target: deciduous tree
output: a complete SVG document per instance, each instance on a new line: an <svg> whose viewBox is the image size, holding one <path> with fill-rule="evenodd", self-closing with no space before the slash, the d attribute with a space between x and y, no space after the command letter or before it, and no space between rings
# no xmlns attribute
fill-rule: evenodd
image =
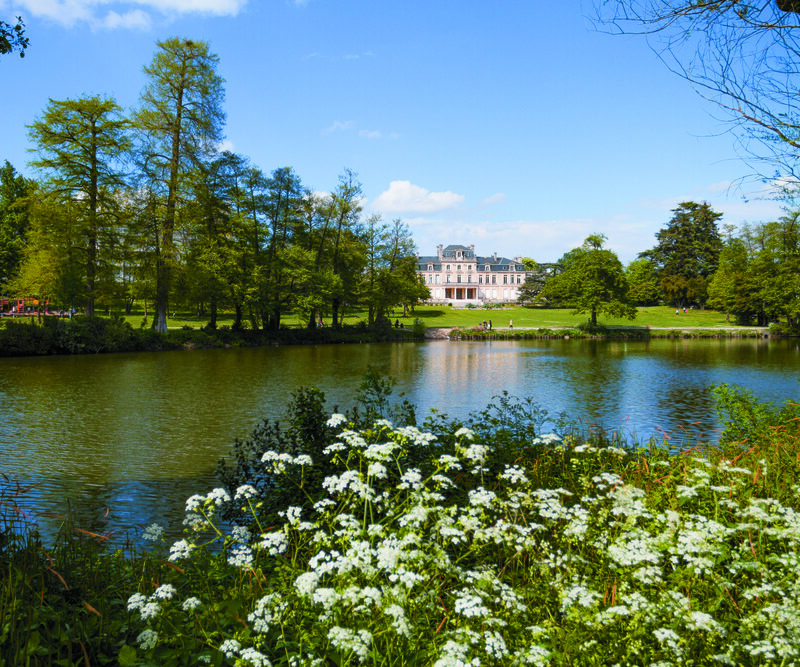
<svg viewBox="0 0 800 667"><path fill-rule="evenodd" d="M4 165L0 169L0 288L17 275L21 264L29 225L28 206L27 197L32 192L33 183L19 174L9 162L5 161Z"/></svg>
<svg viewBox="0 0 800 667"><path fill-rule="evenodd" d="M176 260L175 233L179 209L189 189L188 173L213 152L222 136L224 117L222 106L224 96L223 79L217 72L218 57L210 51L206 42L172 38L157 44L158 49L150 65L143 69L148 79L140 99L140 105L133 118L138 137L137 157L142 174L152 191L158 195L153 220L157 225L158 240L156 258L156 310L153 328L165 333L173 269Z"/></svg>
<svg viewBox="0 0 800 667"><path fill-rule="evenodd" d="M49 176L45 188L51 192L55 202L69 203L70 216L74 216L78 231L72 251L83 256L84 301L87 315L94 315L97 286L98 272L109 268L116 243L119 221L117 214L120 191L125 181L119 158L128 151L130 144L127 133L128 121L123 118L121 109L114 99L96 96L76 100L50 101L42 116L30 126L30 137L36 143L38 158L32 163Z"/></svg>
<svg viewBox="0 0 800 667"><path fill-rule="evenodd" d="M598 314L605 314L615 317L636 318L636 308L630 301L624 269L616 254L603 247L606 239L604 235L589 235L580 248L574 249L563 263L563 271L546 282L541 297L565 303L574 308L574 313L589 313L591 324L596 327Z"/></svg>

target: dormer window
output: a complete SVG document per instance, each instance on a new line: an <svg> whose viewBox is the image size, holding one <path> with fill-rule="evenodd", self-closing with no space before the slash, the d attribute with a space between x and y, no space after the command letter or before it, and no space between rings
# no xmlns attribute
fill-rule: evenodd
<svg viewBox="0 0 800 667"><path fill-rule="evenodd" d="M429 264L427 270L429 271L433 271L434 269L433 264Z"/></svg>

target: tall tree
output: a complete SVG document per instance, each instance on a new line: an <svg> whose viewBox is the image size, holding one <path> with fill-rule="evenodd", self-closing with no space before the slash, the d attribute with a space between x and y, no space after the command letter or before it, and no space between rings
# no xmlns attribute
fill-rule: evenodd
<svg viewBox="0 0 800 667"><path fill-rule="evenodd" d="M753 290L751 259L743 239L732 237L727 239L720 253L718 268L711 280L708 287L708 306L726 312L726 321L730 321L731 313L735 316L739 324L751 324L761 309L756 305L757 301Z"/></svg>
<svg viewBox="0 0 800 667"><path fill-rule="evenodd" d="M317 251L318 267L324 261L333 276L333 289L330 306L331 310L331 324L336 328L341 327L341 316L344 305L355 301L364 262L364 245L362 237L363 232L361 222L361 185L353 171L346 169L340 177L337 187L331 195L320 205L321 222L317 236Z"/></svg>
<svg viewBox="0 0 800 667"><path fill-rule="evenodd" d="M800 148L800 101L796 94L800 81L800 71L797 67L797 55L800 51L800 4L792 0L595 0L599 22L612 32L645 35L652 47L671 70L691 83L701 95L725 110L734 124L747 152L758 162L767 161L766 169L755 164L757 172L772 177L777 163L779 173L797 175L797 155Z"/></svg>
<svg viewBox="0 0 800 667"><path fill-rule="evenodd" d="M0 289L11 279L17 275L21 263L29 225L28 206L27 198L32 190L33 184L16 171L10 162L6 161L0 169Z"/></svg>
<svg viewBox="0 0 800 667"><path fill-rule="evenodd" d="M19 274L10 281L10 291L21 296L37 296L41 299L49 299L70 307L84 305L86 296L85 287L85 239L84 210L74 200L62 198L55 192L37 186L29 196L29 207L30 225Z"/></svg>
<svg viewBox="0 0 800 667"><path fill-rule="evenodd" d="M94 315L98 270L102 262L107 262L115 244L112 240L118 227L117 213L120 188L125 184L119 158L128 151L130 144L127 133L127 122L122 116L120 108L113 99L95 96L73 100L56 101L51 99L42 116L30 126L30 136L37 146L38 158L32 163L50 176L46 186L58 201L71 203L71 214L78 217L81 232L75 252L80 252L84 258L85 307L87 315Z"/></svg>
<svg viewBox="0 0 800 667"><path fill-rule="evenodd" d="M604 235L589 235L581 247L569 252L563 262L563 271L546 281L542 294L543 298L565 303L574 308L574 313L589 313L591 324L596 327L598 314L607 314L614 317L636 318L636 309L629 299L627 283L623 267L615 253L603 247L606 239Z"/></svg>
<svg viewBox="0 0 800 667"><path fill-rule="evenodd" d="M188 245L185 281L195 301L210 304L209 328L215 328L220 304L236 302L238 316L235 324L237 328L241 326L241 301L236 301L235 296L241 281L236 229L237 215L231 196L238 160L230 152L195 169L193 195L185 210L188 221Z"/></svg>
<svg viewBox="0 0 800 667"><path fill-rule="evenodd" d="M368 326L385 326L388 322L388 314L391 309L402 306L405 311L421 299L429 297L429 290L420 280L416 270L417 260L417 249L407 224L396 218L391 224L384 224L378 216L371 216L367 221L364 232L365 248L365 269L363 273L363 284L362 295L368 310Z"/></svg>
<svg viewBox="0 0 800 667"><path fill-rule="evenodd" d="M295 236L303 227L303 199L305 192L299 177L290 167L274 169L268 182L264 208L269 228L269 238L265 249L264 264L266 269L263 273L262 292L265 308L265 328L276 331L280 326L282 312L294 298L294 280L292 264L289 260L288 250L293 244Z"/></svg>
<svg viewBox="0 0 800 667"><path fill-rule="evenodd" d="M144 177L159 197L155 218L158 228L158 248L156 258L156 310L153 327L158 331L166 332L173 265L176 260L175 233L179 208L189 189L189 172L214 151L221 138L224 119L222 104L224 96L223 81L217 72L218 57L210 52L207 42L172 38L157 44L158 49L150 65L144 68L148 81L141 95L139 107L133 118L138 135L138 161Z"/></svg>
<svg viewBox="0 0 800 667"><path fill-rule="evenodd" d="M722 242L717 223L723 215L713 211L708 203L683 202L674 210L672 219L656 234L657 242L655 247L639 255L653 262L661 291L665 298L678 307L685 307L690 304L705 305L708 282L717 269Z"/></svg>

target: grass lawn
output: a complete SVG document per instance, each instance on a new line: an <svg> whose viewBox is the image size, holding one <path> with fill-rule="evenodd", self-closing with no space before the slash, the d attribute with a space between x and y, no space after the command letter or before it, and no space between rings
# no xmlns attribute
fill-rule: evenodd
<svg viewBox="0 0 800 667"><path fill-rule="evenodd" d="M428 326L448 326L470 327L475 326L486 320L491 320L495 328L507 328L512 320L515 328L550 328L573 327L588 320L588 314L574 315L571 309L555 309L512 307L507 309L455 309L447 307L418 307L415 314ZM688 327L719 327L732 326L726 320L724 313L708 310L690 310L685 313L675 314L675 309L667 306L639 308L636 320L617 318L599 317L598 321L606 326L679 328Z"/></svg>
<svg viewBox="0 0 800 667"><path fill-rule="evenodd" d="M489 309L456 309L446 306L419 306L407 317L403 317L400 308L392 315L392 321L398 320L406 326L412 325L417 317L428 327L458 327L469 328L491 319L494 328L507 328L512 320L515 328L552 328L573 327L588 320L588 315L574 315L570 309L554 309L513 307ZM607 326L669 328L704 327L726 327L735 325L726 321L725 314L711 310L689 310L676 316L674 308L666 306L640 307L635 321L618 318L599 317L599 322ZM203 326L208 322L208 317L198 317L193 313L178 310L168 321L169 328L188 326L195 328ZM366 320L367 314L363 310L345 315L345 324L355 324ZM143 310L124 318L134 327L140 327L143 320ZM218 316L218 326L232 325L234 317L232 312L224 312ZM302 326L295 313L288 313L281 322L288 326ZM148 326L153 319L148 319Z"/></svg>

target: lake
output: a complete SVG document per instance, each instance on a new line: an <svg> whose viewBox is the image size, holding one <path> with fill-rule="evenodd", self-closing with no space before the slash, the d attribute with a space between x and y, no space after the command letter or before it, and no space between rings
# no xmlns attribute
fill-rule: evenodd
<svg viewBox="0 0 800 667"><path fill-rule="evenodd" d="M505 390L519 397L531 396L552 414L565 410L573 418L643 439L666 432L674 443L715 439L718 427L708 386L717 383L738 384L773 402L799 398L800 344L794 340L744 339L661 339L648 341L556 340L513 342L446 342L280 347L152 353L0 359L0 472L13 483L31 486L20 503L29 513L63 513L70 505L88 529L141 526L155 520L178 528L185 498L216 486L212 470L236 438L246 438L261 418L280 418L291 391L312 384L325 392L330 407L349 408L368 365L397 379L396 392L417 405L420 419L432 408L460 418L486 406L494 396ZM43 526L53 526L58 520L42 519Z"/></svg>

